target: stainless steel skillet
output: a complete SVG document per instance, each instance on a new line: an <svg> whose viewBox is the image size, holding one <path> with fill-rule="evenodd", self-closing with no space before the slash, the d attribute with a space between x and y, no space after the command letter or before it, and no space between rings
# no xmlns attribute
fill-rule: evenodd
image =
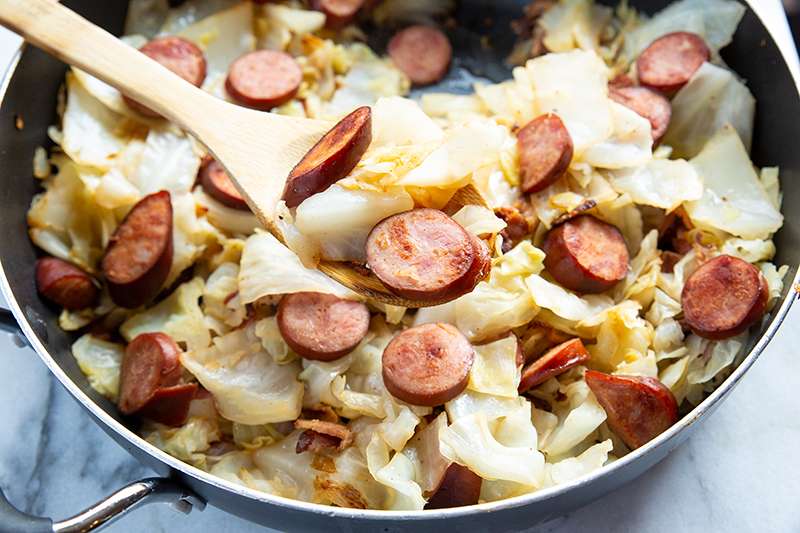
<svg viewBox="0 0 800 533"><path fill-rule="evenodd" d="M791 265L783 297L748 348L748 356L721 387L665 434L610 466L574 482L521 497L495 503L442 511L406 512L348 510L310 504L264 494L214 478L163 453L136 436L136 421L121 418L114 405L95 393L70 354L71 337L57 327L57 312L42 302L36 293L31 271L37 252L26 238L25 214L37 185L30 176L33 148L46 143L46 127L56 122L54 101L66 67L33 47L22 49L0 87L0 183L0 284L14 316L3 315L5 326L19 328L50 370L114 440L165 478L139 481L76 519L62 522L19 514L0 497L0 531L87 531L133 507L151 501L173 501L184 509L207 502L247 519L279 529L334 530L432 531L445 527L459 530L520 529L556 517L599 497L638 476L688 438L695 426L713 411L741 379L775 333L793 301L800 255L800 151L793 146L800 137L800 102L797 86L776 44L756 15L749 10L723 57L729 65L747 80L758 101L752 158L757 165L780 165L786 223L776 237L777 263ZM501 60L514 38L508 30L508 21L518 15L523 1L462 0L457 15L460 25L452 34L457 66L498 81L508 74ZM66 1L72 8L113 32L120 32L126 9L126 1L94 2L90 0ZM650 13L666 6L668 1L630 1L634 6ZM454 90L467 90L458 68L447 84ZM481 46L477 35L489 33L496 47L490 51ZM18 115L26 126L19 131L14 125Z"/></svg>

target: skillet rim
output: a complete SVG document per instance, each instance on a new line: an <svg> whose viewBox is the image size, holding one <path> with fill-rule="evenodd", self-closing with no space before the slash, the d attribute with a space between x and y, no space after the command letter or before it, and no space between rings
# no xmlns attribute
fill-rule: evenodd
<svg viewBox="0 0 800 533"><path fill-rule="evenodd" d="M302 511L326 517L353 520L393 520L400 519L414 521L446 519L511 509L544 502L608 478L660 448L667 447L667 453L682 442L682 434L713 411L731 392L763 352L782 324L795 300L800 298L800 293L794 289L800 285L800 265L795 265L796 271L791 283L784 283L785 295L781 298L779 306L773 308L771 322L753 345L748 354L719 387L669 429L648 443L617 460L575 480L531 493L502 500L463 507L432 510L408 511L349 509L307 502L258 491L222 479L171 456L147 442L92 401L57 363L35 333L23 312L10 285L0 257L0 288L19 326L30 345L60 383L92 415L93 419L134 447L175 471L220 490L257 502L297 511ZM747 7L758 20L779 52L784 67L794 82L796 98L800 99L800 86L795 70L791 68L784 52L777 44L771 30L749 0L743 0ZM0 80L0 107L4 102L6 93L28 43L23 42L18 48ZM141 463L140 459L119 440L114 440Z"/></svg>

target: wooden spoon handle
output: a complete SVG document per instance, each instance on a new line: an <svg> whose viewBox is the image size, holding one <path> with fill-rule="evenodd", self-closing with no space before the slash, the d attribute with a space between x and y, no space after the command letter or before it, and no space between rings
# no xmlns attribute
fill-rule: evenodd
<svg viewBox="0 0 800 533"><path fill-rule="evenodd" d="M69 64L77 67L100 79L186 129L191 130L189 122L193 110L213 104L214 98L201 91L146 56L54 0L1 0L0 5L0 23L23 37L31 43Z"/></svg>

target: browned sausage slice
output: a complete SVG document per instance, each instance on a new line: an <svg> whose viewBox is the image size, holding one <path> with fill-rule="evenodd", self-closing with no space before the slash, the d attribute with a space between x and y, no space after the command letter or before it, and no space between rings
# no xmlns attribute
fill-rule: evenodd
<svg viewBox="0 0 800 533"><path fill-rule="evenodd" d="M350 23L364 4L366 0L312 0L311 4L313 9L323 12L326 16L326 26L333 28L340 28Z"/></svg>
<svg viewBox="0 0 800 533"><path fill-rule="evenodd" d="M434 209L422 208L401 213L388 217L376 225L368 236L366 247L367 262L374 274L393 292L406 298L424 301L432 301L464 295L464 287L476 281L475 262L477 249L472 237L459 224L442 212Z"/></svg>
<svg viewBox="0 0 800 533"><path fill-rule="evenodd" d="M671 94L677 91L687 83L698 69L710 58L710 50L700 35L688 32L675 32L663 36L655 40L641 54L637 60L637 73L640 84L665 93Z"/></svg>
<svg viewBox="0 0 800 533"><path fill-rule="evenodd" d="M177 427L183 425L186 421L191 403L198 389L197 383L188 383L158 388L150 399L139 412L145 418L168 426Z"/></svg>
<svg viewBox="0 0 800 533"><path fill-rule="evenodd" d="M244 199L234 185L224 167L216 159L210 159L201 166L199 173L199 177L201 185L206 193L224 205L236 209L248 211L250 209Z"/></svg>
<svg viewBox="0 0 800 533"><path fill-rule="evenodd" d="M565 287L574 291L584 293L599 293L608 290L627 275L628 270L629 254L622 234L616 227L589 215L581 215L553 228L546 234L543 244L543 249L546 255L544 263L548 271L556 281Z"/></svg>
<svg viewBox="0 0 800 533"><path fill-rule="evenodd" d="M129 414L139 411L151 400L159 388L176 385L180 378L181 368L179 360L180 349L171 337L162 332L140 334L127 345L121 364L118 405L123 414Z"/></svg>
<svg viewBox="0 0 800 533"><path fill-rule="evenodd" d="M205 80L207 67L206 59L201 49L192 42L182 38L173 36L152 39L138 50L143 53L196 87L200 87ZM154 118L159 118L159 114L128 97L123 96L129 107L143 115Z"/></svg>
<svg viewBox="0 0 800 533"><path fill-rule="evenodd" d="M281 105L292 99L296 94L302 80L302 71L296 60L291 56L281 51L269 50L259 50L245 54L232 63L226 81L226 89L229 95L240 104L262 110L268 110Z"/></svg>
<svg viewBox="0 0 800 533"><path fill-rule="evenodd" d="M439 509L472 505L477 504L479 499L482 483L482 478L464 466L453 463L449 466L439 487L426 504L425 509Z"/></svg>
<svg viewBox="0 0 800 533"><path fill-rule="evenodd" d="M671 105L668 99L661 94L645 87L611 87L609 89L609 98L622 105L632 110L649 121L651 125L651 131L654 142L659 142L668 129L671 117Z"/></svg>
<svg viewBox="0 0 800 533"><path fill-rule="evenodd" d="M169 192L161 191L144 197L135 205L115 231L110 240L101 263L101 269L106 280L111 298L119 307L134 308L147 302L156 296L168 276L171 267L173 254L173 217L172 206Z"/></svg>
<svg viewBox="0 0 800 533"><path fill-rule="evenodd" d="M590 370L585 373L585 380L606 413L608 426L633 450L645 444L673 425L678 420L678 405L671 391L657 379L648 377L612 375Z"/></svg>
<svg viewBox="0 0 800 533"><path fill-rule="evenodd" d="M446 35L438 29L423 25L415 25L406 28L395 34L388 44L388 53L395 65L406 74L414 85L426 85L438 82L446 75L452 58L452 47Z"/></svg>
<svg viewBox="0 0 800 533"><path fill-rule="evenodd" d="M523 369L518 391L521 394L543 383L552 377L556 376L578 365L587 362L590 356L580 338L574 338L552 348L536 360Z"/></svg>
<svg viewBox="0 0 800 533"><path fill-rule="evenodd" d="M508 225L499 233L503 238L502 246L501 248L503 253L507 253L526 237L530 234L530 227L528 221L517 208L510 206L502 206L494 209L495 215L502 219Z"/></svg>
<svg viewBox="0 0 800 533"><path fill-rule="evenodd" d="M291 208L296 207L305 199L328 188L337 181L347 176L359 162L372 140L371 111L369 107L363 106L353 111L341 120L318 141L292 170L288 176L283 196L287 206Z"/></svg>
<svg viewBox="0 0 800 533"><path fill-rule="evenodd" d="M691 274L684 285L681 298L685 322L697 335L711 339L723 339L737 335L758 321L765 313L769 295L768 287L765 279L757 267L741 259L726 255L720 255L706 262Z"/></svg>
<svg viewBox="0 0 800 533"><path fill-rule="evenodd" d="M297 353L308 360L330 361L340 358L354 349L365 336L369 328L370 314L366 305L360 302L345 300L329 294L310 292L303 292L285 295L278 306L277 321L282 336L288 345Z"/></svg>
<svg viewBox="0 0 800 533"><path fill-rule="evenodd" d="M38 291L46 298L66 309L71 310L83 309L94 305L98 295L98 290L92 278L82 270L70 263L54 257L45 257L37 260L35 270L35 278Z"/></svg>
<svg viewBox="0 0 800 533"><path fill-rule="evenodd" d="M560 118L554 114L544 114L532 120L517 132L521 185L522 191L526 193L534 193L545 189L565 174L573 157L573 142L568 131Z"/></svg>
<svg viewBox="0 0 800 533"><path fill-rule="evenodd" d="M475 235L470 235L475 253L475 257L471 267L460 286L458 290L458 294L465 294L472 291L477 284L487 278L491 270L491 254L488 244L482 239Z"/></svg>
<svg viewBox="0 0 800 533"><path fill-rule="evenodd" d="M402 331L385 348L382 359L382 371L384 383L388 391L397 398L410 404L426 406L437 406L449 401L465 389L475 356L473 348L469 342L454 326L444 323L433 323L416 326Z"/></svg>

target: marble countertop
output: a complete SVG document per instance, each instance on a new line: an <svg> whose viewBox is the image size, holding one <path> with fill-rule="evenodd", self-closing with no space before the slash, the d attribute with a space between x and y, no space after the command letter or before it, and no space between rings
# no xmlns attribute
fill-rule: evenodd
<svg viewBox="0 0 800 533"><path fill-rule="evenodd" d="M800 344L800 305L795 305L776 337L729 399L674 453L637 480L587 506L535 529L539 532L706 532L710 531L769 532L800 531L800 454L796 453L800 435L800 421L796 391L800 388L800 358L795 351ZM69 516L129 482L154 473L137 462L104 433L58 383L31 349L16 347L10 335L0 334L0 484L14 504L29 512L59 518ZM212 507L183 516L162 505L146 506L105 529L115 533L183 531L245 532L268 531ZM760 0L754 3L790 53L796 56L779 0ZM15 44L15 37L0 29L0 65L6 65Z"/></svg>

